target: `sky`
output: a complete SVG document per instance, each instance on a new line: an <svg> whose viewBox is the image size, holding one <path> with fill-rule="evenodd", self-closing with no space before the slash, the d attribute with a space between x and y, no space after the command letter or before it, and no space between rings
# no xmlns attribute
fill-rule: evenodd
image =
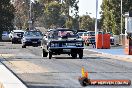
<svg viewBox="0 0 132 88"><path fill-rule="evenodd" d="M79 7L79 15L81 15L79 16L86 15L86 11L88 14L89 16L90 14L90 16L95 18L96 16L96 0L79 0L79 5L78 3ZM98 0L98 18L100 18L100 14L99 13L101 10L100 5L102 4L102 0Z"/></svg>

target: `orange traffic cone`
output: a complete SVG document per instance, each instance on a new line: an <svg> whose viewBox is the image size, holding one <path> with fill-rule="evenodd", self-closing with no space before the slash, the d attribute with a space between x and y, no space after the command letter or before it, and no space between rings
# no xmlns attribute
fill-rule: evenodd
<svg viewBox="0 0 132 88"><path fill-rule="evenodd" d="M84 77L88 78L88 71L85 72L84 67L82 67L82 77Z"/></svg>
<svg viewBox="0 0 132 88"><path fill-rule="evenodd" d="M85 73L84 68L83 66L81 70L82 74L82 77L85 77Z"/></svg>
<svg viewBox="0 0 132 88"><path fill-rule="evenodd" d="M88 78L88 71L85 72L85 77Z"/></svg>

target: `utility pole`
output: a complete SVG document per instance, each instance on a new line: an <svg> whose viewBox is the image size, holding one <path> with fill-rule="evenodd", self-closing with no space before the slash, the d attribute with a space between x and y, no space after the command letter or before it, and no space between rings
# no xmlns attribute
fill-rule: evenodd
<svg viewBox="0 0 132 88"><path fill-rule="evenodd" d="M121 1L121 35L122 33L122 0Z"/></svg>
<svg viewBox="0 0 132 88"><path fill-rule="evenodd" d="M96 0L96 13L95 26L95 36L96 36L98 31L97 26L97 21L98 9L98 0ZM95 40L96 42L96 37Z"/></svg>
<svg viewBox="0 0 132 88"><path fill-rule="evenodd" d="M123 44L123 38L122 33L123 35L122 30L122 0L121 1L121 32L120 36L121 36L120 40L122 42L120 42L122 46Z"/></svg>
<svg viewBox="0 0 132 88"><path fill-rule="evenodd" d="M29 22L28 20L29 26L29 30L31 30L32 26L32 4L31 0L30 0L30 4L29 7L30 5L29 10Z"/></svg>

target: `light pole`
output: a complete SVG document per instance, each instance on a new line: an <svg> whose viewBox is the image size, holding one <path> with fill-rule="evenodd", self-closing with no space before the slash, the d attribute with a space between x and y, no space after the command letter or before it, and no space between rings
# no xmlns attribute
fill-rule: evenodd
<svg viewBox="0 0 132 88"><path fill-rule="evenodd" d="M97 31L98 33L97 24L97 20L98 8L98 0L96 0L96 13L95 26L95 44L96 42L96 35L98 34Z"/></svg>
<svg viewBox="0 0 132 88"><path fill-rule="evenodd" d="M121 35L122 33L122 0L121 1Z"/></svg>
<svg viewBox="0 0 132 88"><path fill-rule="evenodd" d="M28 20L29 26L29 30L31 30L32 26L32 1L34 0L30 0L30 4L29 11L29 22Z"/></svg>
<svg viewBox="0 0 132 88"><path fill-rule="evenodd" d="M122 30L122 0L121 1L121 32L120 37L121 35L120 39L120 43L122 46L123 42L123 37L122 33L123 35Z"/></svg>

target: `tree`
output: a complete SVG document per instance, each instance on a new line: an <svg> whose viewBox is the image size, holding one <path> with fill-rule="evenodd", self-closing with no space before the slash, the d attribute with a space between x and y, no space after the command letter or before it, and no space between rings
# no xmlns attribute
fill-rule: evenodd
<svg viewBox="0 0 132 88"><path fill-rule="evenodd" d="M1 0L0 3L0 30L1 28L0 33L3 31L9 30L9 31L13 29L13 25L14 13L15 10L13 6L10 2L10 0Z"/></svg>
<svg viewBox="0 0 132 88"><path fill-rule="evenodd" d="M37 0L33 5L33 21L36 27L37 26L43 26L47 28L53 27L54 26L59 27L57 26L62 27L66 27L68 22L65 21L75 21L70 23L74 23L72 24L72 28L77 28L78 26L78 17L79 19L78 12L78 8L79 8L77 4L78 4L78 0L63 0L63 2L60 1L62 0ZM17 18L18 18L21 20L16 22L21 22L22 25L24 25L26 20L21 18L25 18L23 17L24 16L23 11L26 9L28 13L29 6L28 5L26 6L22 6L17 3L18 8L21 8L19 9L16 11L20 12L16 14ZM73 14L73 16L70 16L69 14L70 8L72 8L74 9L71 9L71 11ZM24 1L30 1L28 0L16 0L21 3ZM28 15L27 17L25 13L25 17L27 19L28 19ZM25 9L21 11L18 11L19 10L21 9ZM25 8L28 7L27 9ZM28 2L27 4L29 4ZM24 5L26 5L25 3Z"/></svg>
<svg viewBox="0 0 132 88"><path fill-rule="evenodd" d="M38 22L40 17L42 17L44 13L44 5L41 3L37 1L36 0L34 4L33 2L32 11L32 17L33 25L36 26L37 26L39 22Z"/></svg>
<svg viewBox="0 0 132 88"><path fill-rule="evenodd" d="M51 28L49 27L55 27L60 26L59 23L60 25L59 21L60 22L61 11L61 7L59 3L57 2L53 2L49 3L46 7L45 12L45 20L47 27Z"/></svg>
<svg viewBox="0 0 132 88"><path fill-rule="evenodd" d="M94 29L94 24L95 20L94 22L95 19L92 19L89 15L84 15L80 17L80 29L81 29L89 31L93 31Z"/></svg>
<svg viewBox="0 0 132 88"><path fill-rule="evenodd" d="M121 13L120 9L121 3L120 4L121 0L103 0L102 6L101 7L102 11L101 12L102 16L101 17L102 29L107 32L113 32L113 34L120 34L121 32L120 33L121 25ZM123 15L126 11L127 13L132 7L132 1L130 0L122 0L123 2ZM124 26L123 24L123 30L124 28L125 30ZM122 31L125 32L124 30ZM124 19L123 20L124 22Z"/></svg>
<svg viewBox="0 0 132 88"><path fill-rule="evenodd" d="M24 26L25 23L28 23L29 15L29 0L16 0L14 4L15 9L15 13L14 26L15 26L20 29Z"/></svg>
<svg viewBox="0 0 132 88"><path fill-rule="evenodd" d="M67 19L66 20L66 27L71 28L71 26L68 26L67 23L69 24L70 23L68 22L72 23L72 28L78 30L79 28L79 21L78 8L79 10L78 4L79 0L63 0L62 5L62 13L64 13ZM69 14L69 12L71 12L73 15L71 19L71 16ZM71 10L72 11L70 11L70 10ZM72 21L73 22L71 22L71 21Z"/></svg>

